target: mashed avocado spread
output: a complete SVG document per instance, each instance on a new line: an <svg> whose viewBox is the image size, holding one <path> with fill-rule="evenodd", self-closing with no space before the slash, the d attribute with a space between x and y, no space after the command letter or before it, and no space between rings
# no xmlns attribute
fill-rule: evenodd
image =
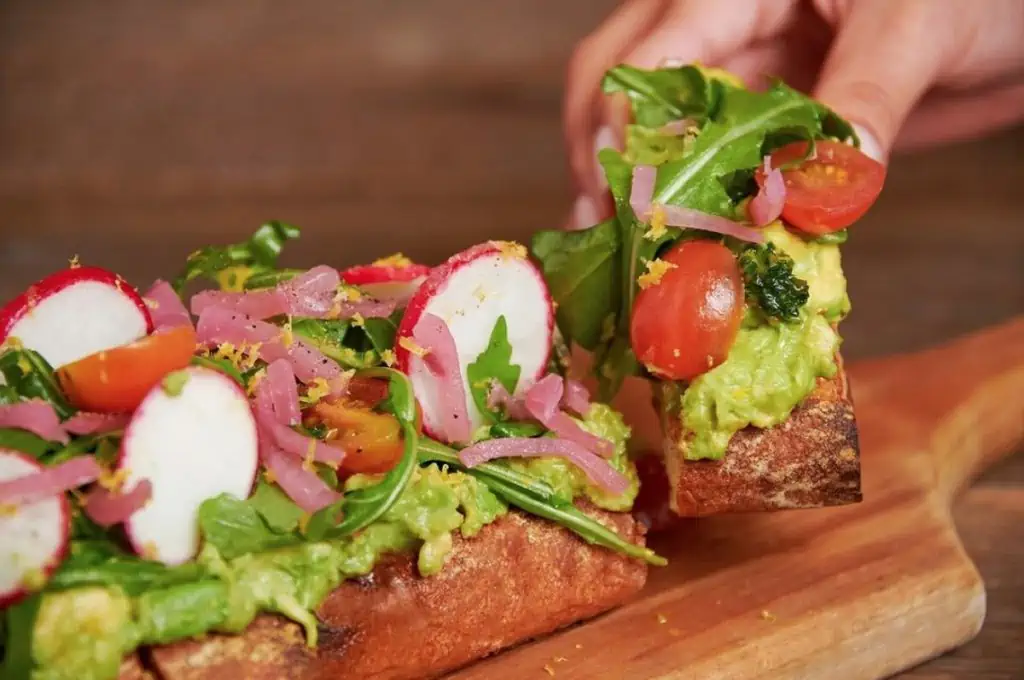
<svg viewBox="0 0 1024 680"><path fill-rule="evenodd" d="M683 440L684 456L690 460L719 459L724 455L733 434L749 425L766 428L782 423L794 408L814 389L817 377L831 378L836 372L835 356L841 340L833 326L850 311L850 304L837 245L808 241L787 231L778 221L766 229L767 239L794 259L793 273L808 283L809 299L799 319L793 322L770 322L749 313L725 362L697 378L678 394L682 386L668 383L663 386L663 402L666 408L679 409L685 431L691 435Z"/></svg>
<svg viewBox="0 0 1024 680"><path fill-rule="evenodd" d="M353 536L336 541L308 542L226 560L208 543L196 558L202 578L130 596L117 586L89 586L42 594L31 646L33 680L99 680L116 678L122 658L140 645L168 643L214 631L230 633L242 632L260 612L277 612L303 625L310 645L316 645L317 631L314 610L343 580L368 574L384 554L416 552L419 572L426 577L441 571L452 549L455 532L470 538L508 511L507 504L472 476L431 464L417 469L397 502L381 518ZM548 482L567 499L585 496L599 507L628 511L638 490L636 472L626 456L626 440L630 432L616 412L603 404L594 404L581 424L589 431L615 443L614 465L634 482L623 496L611 497L588 484L578 469L557 458L539 458L517 465ZM347 491L373 483L375 478L359 474L346 481Z"/></svg>

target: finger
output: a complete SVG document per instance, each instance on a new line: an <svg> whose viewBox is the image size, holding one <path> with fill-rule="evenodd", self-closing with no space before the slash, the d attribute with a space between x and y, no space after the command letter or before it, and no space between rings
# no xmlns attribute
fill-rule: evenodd
<svg viewBox="0 0 1024 680"><path fill-rule="evenodd" d="M940 144L976 138L1003 128L1024 122L1024 83L1014 83L967 94L941 94L927 95L912 113L898 135L895 147L899 150L912 150Z"/></svg>
<svg viewBox="0 0 1024 680"><path fill-rule="evenodd" d="M853 5L834 42L817 85L814 96L857 125L863 152L879 160L884 160L896 137L898 130L914 105L935 80L951 45L955 49L956 39L953 29L943 15L943 4L927 0L863 0Z"/></svg>
<svg viewBox="0 0 1024 680"><path fill-rule="evenodd" d="M653 68L666 58L684 63L699 62L711 64L717 63L746 45L778 35L789 23L795 15L797 7L795 0L761 0L753 4L748 0L675 0L660 23L641 44L626 57L626 62L642 68Z"/></svg>
<svg viewBox="0 0 1024 680"><path fill-rule="evenodd" d="M578 192L582 195L595 196L601 192L601 178L596 174L594 140L598 132L601 90L600 85L604 72L615 65L658 20L666 5L666 0L628 0L595 31L581 42L574 52L568 65L566 89L563 108L563 127L572 174Z"/></svg>

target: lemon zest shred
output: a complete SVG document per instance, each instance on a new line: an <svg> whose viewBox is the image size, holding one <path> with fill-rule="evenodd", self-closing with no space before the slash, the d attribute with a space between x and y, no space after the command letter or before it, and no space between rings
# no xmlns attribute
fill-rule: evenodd
<svg viewBox="0 0 1024 680"><path fill-rule="evenodd" d="M399 346L422 359L429 354L430 350L421 346L408 336L402 336L398 342Z"/></svg>
<svg viewBox="0 0 1024 680"><path fill-rule="evenodd" d="M76 269L81 266L78 254L74 254L68 261L69 267L71 269Z"/></svg>
<svg viewBox="0 0 1024 680"><path fill-rule="evenodd" d="M646 262L646 272L638 277L638 284L641 289L646 289L652 286L659 284L667 272L677 267L677 265L657 258Z"/></svg>
<svg viewBox="0 0 1024 680"><path fill-rule="evenodd" d="M384 364L390 367L396 363L397 359L395 354L393 350L389 349L385 349L380 353L380 357Z"/></svg>
<svg viewBox="0 0 1024 680"><path fill-rule="evenodd" d="M120 491L124 484L125 480L129 473L128 468L121 468L112 472L106 470L102 470L100 475L97 480L98 484L105 489L112 492L116 492Z"/></svg>
<svg viewBox="0 0 1024 680"><path fill-rule="evenodd" d="M400 269L408 268L413 264L410 259L400 252L372 261L372 266L379 267L388 267Z"/></svg>
<svg viewBox="0 0 1024 680"><path fill-rule="evenodd" d="M351 318L351 321L354 326L361 327L365 327L365 320L362 314L355 312Z"/></svg>
<svg viewBox="0 0 1024 680"><path fill-rule="evenodd" d="M661 205L656 204L652 207L651 216L648 229L644 234L644 238L652 241L656 241L663 237L667 232L666 221L666 217L664 209Z"/></svg>
<svg viewBox="0 0 1024 680"><path fill-rule="evenodd" d="M513 241L496 240L490 242L504 257L509 258L525 259L527 256L527 250L525 246L517 242Z"/></svg>

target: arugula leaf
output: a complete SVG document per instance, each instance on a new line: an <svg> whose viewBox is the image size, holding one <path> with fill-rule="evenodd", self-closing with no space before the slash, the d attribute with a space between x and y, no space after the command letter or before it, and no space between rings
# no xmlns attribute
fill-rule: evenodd
<svg viewBox="0 0 1024 680"><path fill-rule="evenodd" d="M60 445L56 443L48 441L31 432L24 430L3 427L0 431L0 448L9 449L22 452L34 458L39 459L51 452Z"/></svg>
<svg viewBox="0 0 1024 680"><path fill-rule="evenodd" d="M304 512L284 492L277 484L273 484L261 479L258 483L255 491L248 501L272 531L279 533L292 531L297 528Z"/></svg>
<svg viewBox="0 0 1024 680"><path fill-rule="evenodd" d="M603 329L609 317L613 325L620 305L620 267L621 235L616 220L608 220L588 229L580 231L541 231L534 235L531 246L533 254L540 262L552 296L557 305L556 316L559 327L566 341L574 342L589 350L595 349L601 340Z"/></svg>
<svg viewBox="0 0 1024 680"><path fill-rule="evenodd" d="M21 397L11 385L4 384L0 384L0 404L5 405L17 403L21 401Z"/></svg>
<svg viewBox="0 0 1024 680"><path fill-rule="evenodd" d="M644 70L626 65L620 65L608 70L602 82L602 88L605 93L624 92L631 101L634 119L637 124L647 127L658 127L670 121L690 117L703 117L713 110L716 103L716 87L696 66L687 66Z"/></svg>
<svg viewBox="0 0 1024 680"><path fill-rule="evenodd" d="M849 233L847 229L820 235L811 239L815 243L830 245L832 244L837 245L845 243L849 237Z"/></svg>
<svg viewBox="0 0 1024 680"><path fill-rule="evenodd" d="M360 369L381 365L383 351L392 349L400 315L396 312L391 318L369 318L360 326L347 319L325 319L301 318L292 320L292 330L315 346L320 351L345 367Z"/></svg>
<svg viewBox="0 0 1024 680"><path fill-rule="evenodd" d="M430 439L423 438L420 442L418 456L421 463L436 462L461 471L476 478L493 492L509 503L528 513L547 519L567 528L587 541L648 562L655 565L664 565L667 561L648 548L635 545L579 510L575 506L560 499L548 483L512 469L497 462L483 463L467 469L461 462L456 451Z"/></svg>
<svg viewBox="0 0 1024 680"><path fill-rule="evenodd" d="M808 141L821 136L820 107L807 97L783 85L777 85L765 93L737 89L731 90L723 97L719 114L703 127L690 152L684 158L664 164L659 168L653 200L658 203L680 205L729 218L734 215L735 207L721 182L722 178L738 170L757 167L763 160L762 146L768 133L781 129L794 136L799 133Z"/></svg>
<svg viewBox="0 0 1024 680"><path fill-rule="evenodd" d="M199 510L199 525L205 541L214 546L225 559L231 559L245 554L259 552L296 543L302 540L292 529L277 531L272 528L257 508L257 504L225 494L221 494L202 503ZM267 498L262 498L259 507L273 516L275 524L280 528L287 523L286 518L277 508L269 508Z"/></svg>
<svg viewBox="0 0 1024 680"><path fill-rule="evenodd" d="M247 387L247 382L243 376L231 362L222 358L195 355L191 361L191 365L212 369L221 372L234 380L243 389Z"/></svg>
<svg viewBox="0 0 1024 680"><path fill-rule="evenodd" d="M388 378L388 395L378 408L394 415L401 426L404 448L402 459L380 481L373 485L349 491L337 502L314 513L307 525L305 532L307 538L314 541L348 536L376 521L395 503L408 485L417 466L417 452L419 437L415 424L417 412L416 402L409 377L395 370L384 368L374 368L361 371L356 376L371 378Z"/></svg>
<svg viewBox="0 0 1024 680"><path fill-rule="evenodd" d="M60 590L90 585L118 586L131 596L138 595L146 591L198 580L206 574L205 568L196 563L187 563L179 566L169 567L161 563L141 559L123 552L108 540L76 540L71 543L70 554L53 575L47 585L48 590Z"/></svg>
<svg viewBox="0 0 1024 680"><path fill-rule="evenodd" d="M188 257L185 268L171 284L178 293L190 281L198 277L203 277L215 280L218 273L231 267L248 266L260 272L275 268L285 242L300 237L300 230L296 227L280 221L271 221L263 224L247 241L226 246L209 246L194 253Z"/></svg>
<svg viewBox="0 0 1024 680"><path fill-rule="evenodd" d="M522 422L514 421L498 422L492 425L489 430L489 434L493 438L524 437L537 437L542 435L547 432L546 428L536 423L526 421Z"/></svg>
<svg viewBox="0 0 1024 680"><path fill-rule="evenodd" d="M6 680L31 680L35 666L32 654L32 643L35 624L42 598L40 594L34 594L16 604L9 607L2 613L5 620L6 637L3 647L2 677Z"/></svg>
<svg viewBox="0 0 1024 680"><path fill-rule="evenodd" d="M39 398L49 403L61 419L66 419L76 411L67 401L57 381L54 370L42 356L33 350L23 348L21 349L9 349L0 356L0 371L7 385L24 399Z"/></svg>
<svg viewBox="0 0 1024 680"><path fill-rule="evenodd" d="M635 125L629 125L627 131L624 157L631 165L660 165L669 161L678 159L685 155L692 147L696 135L672 135L664 134L655 129L647 128Z"/></svg>
<svg viewBox="0 0 1024 680"><path fill-rule="evenodd" d="M521 371L521 367L511 363L512 348L508 340L507 321L502 314L497 320L490 336L487 346L473 362L467 365L467 376L472 396L477 407L487 420L492 423L504 419L494 412L488 404L488 395L493 381L499 382L510 394L514 393Z"/></svg>
<svg viewBox="0 0 1024 680"><path fill-rule="evenodd" d="M281 283L290 280L303 273L303 270L297 269L276 269L272 270L255 272L246 279L243 284L243 290L252 290L275 287Z"/></svg>

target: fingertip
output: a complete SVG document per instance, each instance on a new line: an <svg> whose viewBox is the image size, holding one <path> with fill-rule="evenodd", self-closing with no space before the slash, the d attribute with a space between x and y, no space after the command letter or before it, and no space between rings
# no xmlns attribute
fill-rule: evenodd
<svg viewBox="0 0 1024 680"><path fill-rule="evenodd" d="M887 154L879 140L877 135L864 125L856 122L850 122L860 142L860 151L870 158L884 164L887 162Z"/></svg>

